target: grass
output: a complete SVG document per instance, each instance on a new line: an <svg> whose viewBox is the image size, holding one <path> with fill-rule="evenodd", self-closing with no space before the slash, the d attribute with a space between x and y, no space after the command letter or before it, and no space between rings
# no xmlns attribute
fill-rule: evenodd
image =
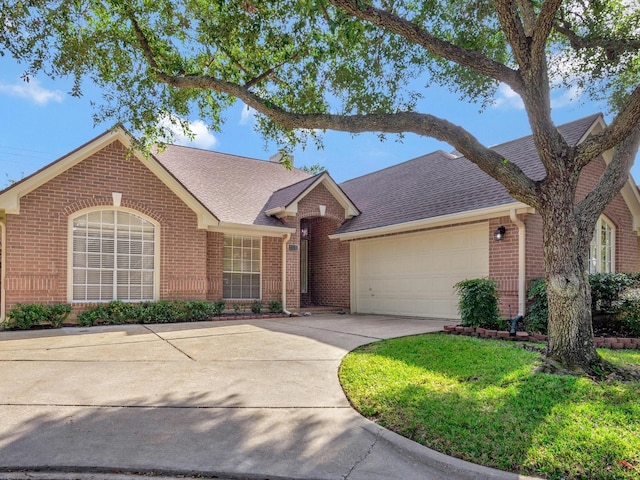
<svg viewBox="0 0 640 480"><path fill-rule="evenodd" d="M525 350L510 342L434 334L388 340L361 347L345 357L340 369L340 381L353 406L364 415L385 427L435 450L479 464L517 473L557 479L640 479L640 383L597 382L584 378L531 372L539 360L539 354ZM640 351L602 351L601 356L614 363L640 365Z"/></svg>

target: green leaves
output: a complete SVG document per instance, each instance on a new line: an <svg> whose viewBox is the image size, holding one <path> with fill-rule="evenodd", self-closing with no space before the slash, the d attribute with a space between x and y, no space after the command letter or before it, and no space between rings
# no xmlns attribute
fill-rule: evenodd
<svg viewBox="0 0 640 480"><path fill-rule="evenodd" d="M500 81L514 82L516 77L505 78L507 74L530 66L517 63L497 12L500 2L481 0L359 2L355 5L325 0L246 0L242 1L174 0L57 0L0 0L0 21L5 27L0 34L0 49L25 62L27 78L39 73L76 78L72 95L82 95L82 82L91 81L105 90L95 119L111 123L122 123L149 142L167 135L158 119L165 115L208 118L213 129L219 129L223 121L222 112L235 101L218 87L223 82L248 88L267 107L297 114L331 113L348 115L410 111L416 109L427 85L436 83L446 86L465 100L489 105ZM554 82L580 86L597 97L607 96L614 105L623 105L640 78L640 12L625 0L602 0L587 3L566 0L556 14L556 32L546 40ZM264 118L256 124L267 138L298 142L305 140L280 124ZM197 78L196 86L181 87L172 79ZM540 15L541 5L533 1L531 15ZM517 21L525 23L525 12L520 11Z"/></svg>

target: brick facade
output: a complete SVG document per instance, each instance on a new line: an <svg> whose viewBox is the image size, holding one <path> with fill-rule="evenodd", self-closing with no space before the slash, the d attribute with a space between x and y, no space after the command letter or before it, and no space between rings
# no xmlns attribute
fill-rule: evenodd
<svg viewBox="0 0 640 480"><path fill-rule="evenodd" d="M349 243L329 239L328 235L332 234L345 220L345 209L321 182L298 202L298 213L294 216L285 218L286 225L296 229L289 243L296 249L287 251L287 304L290 310L297 310L302 306L327 306L349 308L350 296L350 274ZM300 225L308 227L311 233L308 242L308 293L300 294ZM324 216L321 216L320 205L326 206Z"/></svg>
<svg viewBox="0 0 640 480"><path fill-rule="evenodd" d="M6 219L7 242L5 271L6 313L16 303L64 303L68 301L67 287L69 219L82 210L89 208L114 208L112 192L122 193L121 206L154 220L160 224L159 299L197 299L218 300L222 298L222 262L224 233L198 230L196 214L136 157L126 158L126 148L118 142L114 142L21 198L19 215L7 214ZM265 303L274 300L281 301L281 267L282 237L266 237L262 238L262 299ZM87 304L75 304L74 312L80 312Z"/></svg>
<svg viewBox="0 0 640 480"><path fill-rule="evenodd" d="M518 227L507 217L491 219L489 233L492 237L490 241L490 276L498 280L501 294L500 308L502 315L507 316L509 303L513 314L516 315L518 300ZM638 234L633 228L633 218L623 196L619 193L606 207L604 213L615 226L615 272L638 272L639 250ZM528 289L531 279L544 277L543 241L542 234L542 217L538 214L526 214L519 217L525 223L526 259L526 284ZM604 159L600 158L584 167L577 190L577 199L582 199L593 187L600 177L605 167ZM505 225L507 232L504 241L498 242L493 241L493 233L499 225Z"/></svg>
<svg viewBox="0 0 640 480"><path fill-rule="evenodd" d="M132 210L157 222L160 228L159 295L160 299L221 299L223 290L223 249L224 233L199 229L196 214L136 157L127 158L125 146L116 141L50 180L20 199L20 215L6 214L6 242L0 249L4 249L5 261L3 266L6 312L17 303L67 303L69 220L81 211L91 208L113 208L113 192L122 193L121 207ZM350 307L350 242L328 238L345 220L345 210L324 183L320 183L297 202L297 214L281 219L283 226L295 229L286 246L286 308L296 312L303 306ZM506 316L510 304L512 315L518 312L518 228L508 216L488 220L489 252L489 276L498 280L501 295L500 312ZM604 211L615 227L615 270L621 272L638 271L639 242L631 214L622 196L618 194ZM283 236L262 236L261 300L266 307L269 301L282 301L282 265ZM542 252L542 222L539 214L521 214L520 218L526 225L526 281L544 276ZM300 294L300 226L309 228L308 251L308 293ZM598 179L604 167L604 160L600 159L585 167L578 189L578 199L585 195ZM467 222L385 235L392 236L471 224ZM500 226L507 228L504 240L494 241L494 231Z"/></svg>

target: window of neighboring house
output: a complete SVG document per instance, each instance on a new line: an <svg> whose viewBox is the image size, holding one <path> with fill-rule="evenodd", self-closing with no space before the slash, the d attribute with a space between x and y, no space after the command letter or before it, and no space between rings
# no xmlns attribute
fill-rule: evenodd
<svg viewBox="0 0 640 480"><path fill-rule="evenodd" d="M615 251L614 247L615 243L615 228L611 222L603 215L601 215L596 225L593 238L591 243L590 252L589 273L610 273L614 272L615 266Z"/></svg>
<svg viewBox="0 0 640 480"><path fill-rule="evenodd" d="M243 300L260 299L261 273L261 239L256 237L249 237L237 235L225 235L224 239L223 268L223 299L238 299Z"/></svg>
<svg viewBox="0 0 640 480"><path fill-rule="evenodd" d="M71 223L72 251L72 302L105 302L113 300L132 301L140 301L155 300L157 264L156 244L159 227L141 216L125 211L113 209L105 209L82 214L74 218Z"/></svg>

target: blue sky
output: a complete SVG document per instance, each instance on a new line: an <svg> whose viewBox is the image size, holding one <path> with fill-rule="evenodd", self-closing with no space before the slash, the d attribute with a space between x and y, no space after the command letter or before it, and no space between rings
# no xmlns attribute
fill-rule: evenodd
<svg viewBox="0 0 640 480"><path fill-rule="evenodd" d="M83 88L84 96L78 99L68 95L71 83L62 79L53 81L43 76L37 77L26 83L20 78L24 68L9 58L0 56L0 164L0 188L6 187L10 182L28 175L66 154L107 130L111 124L93 124L91 100L100 101L100 92L88 85ZM391 135L382 143L376 134L362 134L355 137L345 133L327 132L324 137L324 150L317 150L311 142L305 151L297 150L293 153L295 166L319 164L330 172L336 181L341 182L440 149L451 151L451 147L435 140L408 134L402 141ZM440 88L433 87L426 90L421 111L443 117L464 127L488 146L530 134L525 112L518 98L506 88L500 88L495 105L480 114L478 105L461 102L456 95ZM242 104L238 103L228 110L222 132L210 132L198 118L190 119L197 136L195 141L190 143L185 139L178 143L253 158L266 159L278 150L275 144L267 145L258 133L254 132L252 115ZM601 107L582 98L578 90L557 91L552 100L554 120L558 125L601 111ZM632 170L633 179L640 179L640 166L637 161Z"/></svg>

